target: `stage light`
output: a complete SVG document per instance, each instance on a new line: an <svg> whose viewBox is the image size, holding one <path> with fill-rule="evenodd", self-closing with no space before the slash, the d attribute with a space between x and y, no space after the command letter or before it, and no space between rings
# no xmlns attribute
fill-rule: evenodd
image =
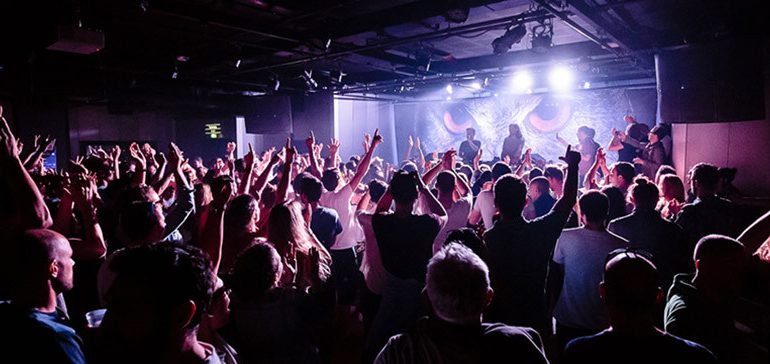
<svg viewBox="0 0 770 364"><path fill-rule="evenodd" d="M521 92L531 88L533 84L533 77L529 72L525 71L520 71L515 74L512 81L512 84L515 91Z"/></svg>
<svg viewBox="0 0 770 364"><path fill-rule="evenodd" d="M553 28L552 24L550 20L545 20L540 23L532 28L532 34L531 47L534 52L542 54L547 52L553 46L552 42L553 34Z"/></svg>
<svg viewBox="0 0 770 364"><path fill-rule="evenodd" d="M451 101L452 99L452 97L451 96L447 96L446 99L447 101Z"/></svg>
<svg viewBox="0 0 770 364"><path fill-rule="evenodd" d="M241 64L241 59L237 59L235 62L235 68L239 68Z"/></svg>
<svg viewBox="0 0 770 364"><path fill-rule="evenodd" d="M301 77L305 82L308 89L314 89L318 87L318 85L316 81L312 78L312 70L304 70L302 74L301 73Z"/></svg>
<svg viewBox="0 0 770 364"><path fill-rule="evenodd" d="M565 66L561 65L555 67L550 71L549 76L549 81L552 88L557 91L562 91L567 90L572 87L573 83L573 74L571 70Z"/></svg>
<svg viewBox="0 0 770 364"><path fill-rule="evenodd" d="M511 48L513 44L519 43L527 33L526 25L522 24L513 28L507 29L504 35L493 40L492 45L494 54L504 54Z"/></svg>
<svg viewBox="0 0 770 364"><path fill-rule="evenodd" d="M453 88L451 84L448 84L445 88L446 92L451 95L453 92Z"/></svg>
<svg viewBox="0 0 770 364"><path fill-rule="evenodd" d="M582 86L583 89L590 89L591 85L589 81L585 81Z"/></svg>
<svg viewBox="0 0 770 364"><path fill-rule="evenodd" d="M493 95L494 97L498 97L500 95L498 93L494 93Z"/></svg>
<svg viewBox="0 0 770 364"><path fill-rule="evenodd" d="M470 84L470 88L474 90L481 90L482 88L481 82L475 81Z"/></svg>

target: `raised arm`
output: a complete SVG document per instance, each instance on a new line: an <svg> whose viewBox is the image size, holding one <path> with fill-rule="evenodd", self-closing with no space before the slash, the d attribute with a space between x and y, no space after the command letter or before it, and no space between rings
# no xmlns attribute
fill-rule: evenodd
<svg viewBox="0 0 770 364"><path fill-rule="evenodd" d="M104 256L107 252L107 248L102 229L98 221L97 207L94 202L97 195L97 190L95 176L87 176L82 174L75 177L71 192L75 207L80 213L83 219L82 223L84 231L84 239L82 244L73 244L73 255L75 260L86 261L98 259Z"/></svg>
<svg viewBox="0 0 770 364"><path fill-rule="evenodd" d="M388 187L385 193L381 196L380 200L379 200L375 210L375 214L377 214L389 211L393 200L391 192L390 187Z"/></svg>
<svg viewBox="0 0 770 364"><path fill-rule="evenodd" d="M269 178L275 165L281 161L281 152L279 152L274 154L270 157L269 161L265 167L256 180L253 187L253 193L257 194L261 194L264 188L267 184Z"/></svg>
<svg viewBox="0 0 770 364"><path fill-rule="evenodd" d="M528 148L525 153L524 156L523 162L519 164L519 165L515 173L515 174L520 177L524 174L525 167L529 167L531 169L532 165L531 158L531 148Z"/></svg>
<svg viewBox="0 0 770 364"><path fill-rule="evenodd" d="M169 143L169 165L173 172L176 184L176 200L173 207L166 218L166 228L164 234L164 238L178 229L186 220L189 216L195 212L194 195L194 190L183 169L184 159L183 152L173 143Z"/></svg>
<svg viewBox="0 0 770 364"><path fill-rule="evenodd" d="M404 159L406 161L410 160L411 152L414 143L411 135L409 135L408 139L408 143L407 148Z"/></svg>
<svg viewBox="0 0 770 364"><path fill-rule="evenodd" d="M560 143L566 147L570 146L570 144L557 133L555 137L556 137L556 140L560 142Z"/></svg>
<svg viewBox="0 0 770 364"><path fill-rule="evenodd" d="M337 168L339 163L338 158L338 152L340 144L338 139L332 138L328 147L329 147L331 166L327 166L330 168Z"/></svg>
<svg viewBox="0 0 770 364"><path fill-rule="evenodd" d="M605 157L606 155L601 147L597 149L596 156L594 162L585 177L584 185L588 186L589 189L594 189L598 188L598 184L596 180L596 171L600 168L601 162Z"/></svg>
<svg viewBox="0 0 770 364"><path fill-rule="evenodd" d="M446 217L446 211L443 206L436 198L431 191L430 191L417 173L411 173L418 187L419 192L422 198L423 197L426 204L429 212L436 215L440 217Z"/></svg>
<svg viewBox="0 0 770 364"><path fill-rule="evenodd" d="M251 143L248 143L248 153L244 155L243 159L244 163L244 172L238 190L238 194L247 194L251 186L252 178L254 171L254 167L256 156Z"/></svg>
<svg viewBox="0 0 770 364"><path fill-rule="evenodd" d="M13 134L6 120L2 115L2 107L0 107L0 173L6 182L15 204L15 215L1 225L4 229L14 227L18 229L48 228L53 224L50 213L39 190L19 159L18 141Z"/></svg>
<svg viewBox="0 0 770 364"><path fill-rule="evenodd" d="M607 150L610 151L618 151L623 149L624 147L621 142L622 133L621 135L616 128L612 128L611 131L613 136L611 140L607 146Z"/></svg>
<svg viewBox="0 0 770 364"><path fill-rule="evenodd" d="M308 151L310 162L309 170L312 175L320 179L322 178L322 172L315 152L316 146L316 142L314 132L311 130L309 137L306 140L306 144Z"/></svg>
<svg viewBox="0 0 770 364"><path fill-rule="evenodd" d="M132 181L132 187L137 187L145 183L147 162L145 157L136 142L130 144L129 151L131 159L135 166L135 170Z"/></svg>
<svg viewBox="0 0 770 364"><path fill-rule="evenodd" d="M426 168L426 162L423 151L422 152L420 138L416 136L415 143L415 147L418 152L419 157L420 167L424 171Z"/></svg>
<svg viewBox="0 0 770 364"><path fill-rule="evenodd" d="M368 190L359 200L356 208L356 212L360 212L365 211L368 205L371 200L371 196Z"/></svg>
<svg viewBox="0 0 770 364"><path fill-rule="evenodd" d="M449 149L442 157L442 161L434 166L423 174L422 179L426 185L430 185L432 182L441 171L447 169L445 164L447 159L451 159L454 153L455 153L454 149Z"/></svg>
<svg viewBox="0 0 770 364"><path fill-rule="evenodd" d="M209 215L206 221L200 243L200 248L208 254L214 275L217 275L221 260L223 239L223 229L225 208L232 194L232 184L226 181L225 183L217 183L216 186L212 186L212 194L213 199L209 207Z"/></svg>
<svg viewBox="0 0 770 364"><path fill-rule="evenodd" d="M368 171L373 153L376 148L383 140L382 136L379 134L379 130L377 128L373 135L371 144L369 150L365 153L358 166L354 175L348 184L354 191L358 185Z"/></svg>
<svg viewBox="0 0 770 364"><path fill-rule="evenodd" d="M483 148L479 148L479 149L474 158L473 159L473 170L475 171L479 171L480 159L483 153Z"/></svg>
<svg viewBox="0 0 770 364"><path fill-rule="evenodd" d="M291 139L287 138L285 149L285 160L283 165L283 169L282 176L278 184L276 191L276 202L280 203L284 202L287 198L288 192L288 187L291 182L291 170L294 157L296 153L296 149L291 145Z"/></svg>
<svg viewBox="0 0 770 364"><path fill-rule="evenodd" d="M567 174L564 179L563 190L563 195L556 203L553 208L555 212L566 215L571 211L577 200L578 172L578 166L581 159L581 156L579 152L572 151L570 146L568 146L564 157L559 157L562 161L566 162L568 166L567 170Z"/></svg>

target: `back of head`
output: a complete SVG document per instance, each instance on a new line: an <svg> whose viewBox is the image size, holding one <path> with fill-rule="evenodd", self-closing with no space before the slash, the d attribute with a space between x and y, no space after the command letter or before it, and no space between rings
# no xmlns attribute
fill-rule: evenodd
<svg viewBox="0 0 770 364"><path fill-rule="evenodd" d="M443 247L429 262L426 279L426 286L427 294L436 315L443 320L456 323L478 322L482 312L489 301L490 284L487 265L468 248L462 245L453 243Z"/></svg>
<svg viewBox="0 0 770 364"><path fill-rule="evenodd" d="M593 139L595 136L596 132L593 128L583 125L584 126L580 126L577 130L578 133L584 133L589 139Z"/></svg>
<svg viewBox="0 0 770 364"><path fill-rule="evenodd" d="M703 188L710 190L716 189L719 179L719 174L718 169L715 165L707 163L699 163L692 167L689 173L691 179L699 184Z"/></svg>
<svg viewBox="0 0 770 364"><path fill-rule="evenodd" d="M289 202L285 202L274 206L271 210L267 223L268 233L268 240L274 244L280 249L287 244L297 243L301 238L302 228L304 221L300 213L293 203Z"/></svg>
<svg viewBox="0 0 770 364"><path fill-rule="evenodd" d="M653 311L657 302L659 292L657 268L648 258L633 251L629 250L618 253L611 257L605 265L602 285L605 301L611 311L623 313L629 315L641 315L648 314Z"/></svg>
<svg viewBox="0 0 770 364"><path fill-rule="evenodd" d="M676 175L677 173L675 169L671 166L667 165L661 165L656 172L655 179L656 183L659 184L663 176L668 175Z"/></svg>
<svg viewBox="0 0 770 364"><path fill-rule="evenodd" d="M543 176L543 170L537 167L536 167L529 171L529 174L530 180L536 179L535 178Z"/></svg>
<svg viewBox="0 0 770 364"><path fill-rule="evenodd" d="M306 198L308 203L314 203L319 201L321 197L323 190L323 186L320 180L315 177L311 175L306 175L301 178L299 188L299 193Z"/></svg>
<svg viewBox="0 0 770 364"><path fill-rule="evenodd" d="M442 193L452 193L455 187L456 181L454 174L448 171L442 171L437 175L436 180L436 188Z"/></svg>
<svg viewBox="0 0 770 364"><path fill-rule="evenodd" d="M716 262L741 257L744 252L744 245L735 239L727 236L715 234L711 234L703 237L698 242L694 250L693 257L694 261Z"/></svg>
<svg viewBox="0 0 770 364"><path fill-rule="evenodd" d="M618 176L623 177L626 184L630 184L633 180L635 175L635 170L634 166L630 163L626 162L616 162L613 167L616 172Z"/></svg>
<svg viewBox="0 0 770 364"><path fill-rule="evenodd" d="M279 280L282 269L282 265L280 257L275 248L270 243L262 242L253 245L242 252L238 257L234 266L232 274L232 288L235 295L240 299L246 301L257 299L262 296Z"/></svg>
<svg viewBox="0 0 770 364"><path fill-rule="evenodd" d="M546 178L550 178L554 179L558 181L563 181L563 176L564 176L563 172L558 166L554 165L548 165L545 169L543 174Z"/></svg>
<svg viewBox="0 0 770 364"><path fill-rule="evenodd" d="M415 174L418 170L416 164L410 161L403 161L401 165L400 169L405 172L410 173L415 172Z"/></svg>
<svg viewBox="0 0 770 364"><path fill-rule="evenodd" d="M328 169L323 172L321 180L325 189L329 191L335 191L339 184L340 175L339 174L339 170L335 168L331 168L333 169Z"/></svg>
<svg viewBox="0 0 770 364"><path fill-rule="evenodd" d="M260 194L260 200L265 208L266 209L271 209L276 203L276 187L271 184L267 184Z"/></svg>
<svg viewBox="0 0 770 364"><path fill-rule="evenodd" d="M120 216L120 222L121 230L130 241L139 242L153 240L160 240L161 236L158 235L159 229L162 234L163 227L156 210L156 204L152 202L140 201L134 201L127 205L123 210Z"/></svg>
<svg viewBox="0 0 770 364"><path fill-rule="evenodd" d="M684 185L682 181L677 175L672 174L670 175L664 175L661 180L661 194L667 199L675 199L680 202L685 202L685 189Z"/></svg>
<svg viewBox="0 0 770 364"><path fill-rule="evenodd" d="M177 334L182 327L187 333L196 329L211 299L214 285L214 280L209 259L203 251L188 244L158 243L128 249L115 256L108 268L116 274L114 282L107 295L107 306L108 312L103 324L104 330L115 330L120 335L132 339L127 342L155 339ZM190 307L189 301L195 305Z"/></svg>
<svg viewBox="0 0 770 364"><path fill-rule="evenodd" d="M469 165L466 164L462 164L458 169L458 173L460 173L464 175L470 180L473 174L473 170L472 169Z"/></svg>
<svg viewBox="0 0 770 364"><path fill-rule="evenodd" d="M501 177L495 182L494 189L494 202L500 212L504 215L510 217L519 216L526 202L527 188L526 184L513 174L508 174Z"/></svg>
<svg viewBox="0 0 770 364"><path fill-rule="evenodd" d="M371 201L375 203L379 202L379 201L386 191L388 186L384 181L378 179L374 179L368 183L370 198L371 196Z"/></svg>
<svg viewBox="0 0 770 364"><path fill-rule="evenodd" d="M391 192L393 199L397 204L408 205L413 204L418 196L418 187L415 180L416 172L412 172L408 173L404 171L397 171L393 177L390 184Z"/></svg>
<svg viewBox="0 0 770 364"><path fill-rule="evenodd" d="M503 162L496 162L492 167L492 180L496 180L502 176L508 174L512 173L510 166Z"/></svg>
<svg viewBox="0 0 770 364"><path fill-rule="evenodd" d="M654 210L658 202L660 193L656 185L651 181L645 177L639 177L634 180L634 184L630 188L630 195L632 196L634 205L637 210Z"/></svg>
<svg viewBox="0 0 770 364"><path fill-rule="evenodd" d="M258 202L254 197L248 194L242 194L232 199L227 207L224 218L224 223L226 227L235 230L240 230L248 228L250 224L254 222L254 217L258 210Z"/></svg>
<svg viewBox="0 0 770 364"><path fill-rule="evenodd" d="M626 215L626 197L621 189L617 187L611 186L606 186L601 188L601 192L605 194L608 200L608 204L607 221L610 221L616 218L621 217Z"/></svg>
<svg viewBox="0 0 770 364"><path fill-rule="evenodd" d="M550 184L547 179L547 178L540 176L530 180L530 184L531 186L535 186L537 190L541 195L548 194L550 190Z"/></svg>
<svg viewBox="0 0 770 364"><path fill-rule="evenodd" d="M609 208L609 202L607 196L599 191L593 190L586 193L580 197L579 202L580 211L584 215L586 220L590 222L601 222L606 220Z"/></svg>

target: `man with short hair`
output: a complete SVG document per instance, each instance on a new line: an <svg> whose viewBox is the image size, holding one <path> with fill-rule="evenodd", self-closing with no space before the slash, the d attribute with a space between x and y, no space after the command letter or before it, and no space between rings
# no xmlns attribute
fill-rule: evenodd
<svg viewBox="0 0 770 364"><path fill-rule="evenodd" d="M433 248L434 253L438 251L443 245L447 237L451 231L465 227L467 225L472 203L472 199L470 193L470 188L464 179L453 169L454 163L455 150L451 149L443 154L442 161L425 173L422 180L429 185L435 177L438 194L437 198L447 212L447 221L438 234L434 241Z"/></svg>
<svg viewBox="0 0 770 364"><path fill-rule="evenodd" d="M461 143L459 148L458 153L460 157L464 163L469 165L473 165L473 160L477 155L481 147L481 140L475 140L475 129L469 127L466 130L466 135L467 139Z"/></svg>
<svg viewBox="0 0 770 364"><path fill-rule="evenodd" d="M695 274L680 274L674 277L674 282L669 291L664 316L665 330L670 333L703 345L714 353L721 362L745 362L738 359L744 350L738 349L746 342L740 338L735 326L734 304L738 297L741 284L741 275L744 269L744 246L735 239L721 235L708 235L699 240L695 248L693 256L696 270Z"/></svg>
<svg viewBox="0 0 770 364"><path fill-rule="evenodd" d="M659 285L655 265L643 255L632 250L621 250L610 254L603 266L603 279L599 286L599 293L609 313L610 327L596 335L577 338L568 343L564 353L563 362L567 364L603 363L716 363L716 358L704 347L696 343L682 339L656 328L655 307L662 299L663 293Z"/></svg>
<svg viewBox="0 0 770 364"><path fill-rule="evenodd" d="M469 221L472 225L476 225L481 220L483 220L484 228L487 230L491 229L494 224L494 216L497 211L494 202L494 196L493 191L489 190L479 192L474 205L469 217ZM503 162L496 162L492 167L492 183L504 175L512 173L510 166Z"/></svg>
<svg viewBox="0 0 770 364"><path fill-rule="evenodd" d="M82 342L74 330L68 324L66 316L57 306L57 295L73 289L73 267L72 250L68 241L64 236L51 230L36 229L22 232L13 238L4 264L14 275L14 279L9 281L9 294L10 302L0 304L0 321L3 327L0 337L0 348L10 357L11 353L29 363L86 363L81 348Z"/></svg>
<svg viewBox="0 0 770 364"><path fill-rule="evenodd" d="M609 320L602 303L595 290L602 278L602 263L609 252L628 246L628 242L606 230L609 202L607 196L598 191L589 191L580 197L579 202L583 227L564 230L558 240L554 252L552 269L549 273L550 284L552 297L551 304L555 304L553 314L556 320L556 336L562 348L570 340L579 336L590 335L600 331L607 327Z"/></svg>
<svg viewBox="0 0 770 364"><path fill-rule="evenodd" d="M321 197L323 189L322 183L315 177L311 175L305 175L301 177L299 184L299 194L301 202L310 210L310 229L316 236L324 247L329 250L334 243L336 238L343 230L337 211L319 205L319 201Z"/></svg>
<svg viewBox="0 0 770 364"><path fill-rule="evenodd" d="M522 216L522 210L526 202L527 186L517 177L511 174L498 178L494 188L494 201L500 213L501 219L485 234L484 239L488 246L490 275L496 298L488 308L485 318L489 322L500 322L508 324L533 327L542 335L550 335L550 319L546 305L545 290L546 275L555 244L576 201L578 165L581 155L568 147L566 154L562 159L569 165L564 188L564 194L556 203L548 214L531 221L526 221Z"/></svg>
<svg viewBox="0 0 770 364"><path fill-rule="evenodd" d="M469 363L485 363L506 360L519 363L547 363L541 339L537 332L530 328L509 326L497 323L482 323L482 312L492 299L493 291L490 286L488 269L485 263L467 247L456 243L452 243L442 248L429 262L426 282L427 297L433 310L434 316L421 319L413 329L403 334L393 336L382 350L374 362L379 364L394 363L442 363L446 362Z"/></svg>
<svg viewBox="0 0 770 364"><path fill-rule="evenodd" d="M550 185L548 179L542 176L540 177L536 177L530 181L528 189L528 208L525 208L525 218L531 220L543 216L548 213L556 202L556 199L551 194Z"/></svg>
<svg viewBox="0 0 770 364"><path fill-rule="evenodd" d="M113 259L109 268L117 276L108 293L107 311L100 327L101 336L96 355L99 362L122 363L150 362L161 363L221 363L214 347L197 339L197 331L202 318L211 300L215 280L209 260L201 250L193 246L170 243L159 243L127 249Z"/></svg>
<svg viewBox="0 0 770 364"><path fill-rule="evenodd" d="M626 195L629 187L633 182L635 174L634 166L630 163L626 162L617 162L610 166L610 183L615 187L619 188Z"/></svg>
<svg viewBox="0 0 770 364"><path fill-rule="evenodd" d="M710 234L719 234L734 237L738 233L735 223L733 203L716 195L719 178L718 168L714 164L698 163L689 170L688 177L691 191L696 198L693 202L683 206L676 218L675 222L683 228L687 245L691 250L701 238Z"/></svg>

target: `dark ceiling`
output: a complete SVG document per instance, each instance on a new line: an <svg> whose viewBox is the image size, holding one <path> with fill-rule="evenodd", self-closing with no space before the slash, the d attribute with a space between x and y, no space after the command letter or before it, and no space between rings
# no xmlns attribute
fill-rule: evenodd
<svg viewBox="0 0 770 364"><path fill-rule="evenodd" d="M272 94L279 80L278 94L331 90L338 94L376 94L380 97L415 97L451 81L460 84L473 79L486 80L490 90L521 68L537 71L558 62L574 67L581 80L612 86L654 80L654 53L661 49L697 45L734 37L751 36L758 28L759 9L750 1L668 0L570 0L566 1L528 0L396 0L370 1L226 0L84 0L78 1L46 0L1 6L0 92L5 94L50 97L97 103L118 95L146 95L155 99ZM89 56L48 50L58 25L77 25L104 32L105 48ZM505 54L493 54L492 41L504 34L506 29L521 24L527 26L527 35ZM533 28L550 22L553 28L552 47L540 53L531 48ZM301 75L310 72L317 85L311 88Z"/></svg>

